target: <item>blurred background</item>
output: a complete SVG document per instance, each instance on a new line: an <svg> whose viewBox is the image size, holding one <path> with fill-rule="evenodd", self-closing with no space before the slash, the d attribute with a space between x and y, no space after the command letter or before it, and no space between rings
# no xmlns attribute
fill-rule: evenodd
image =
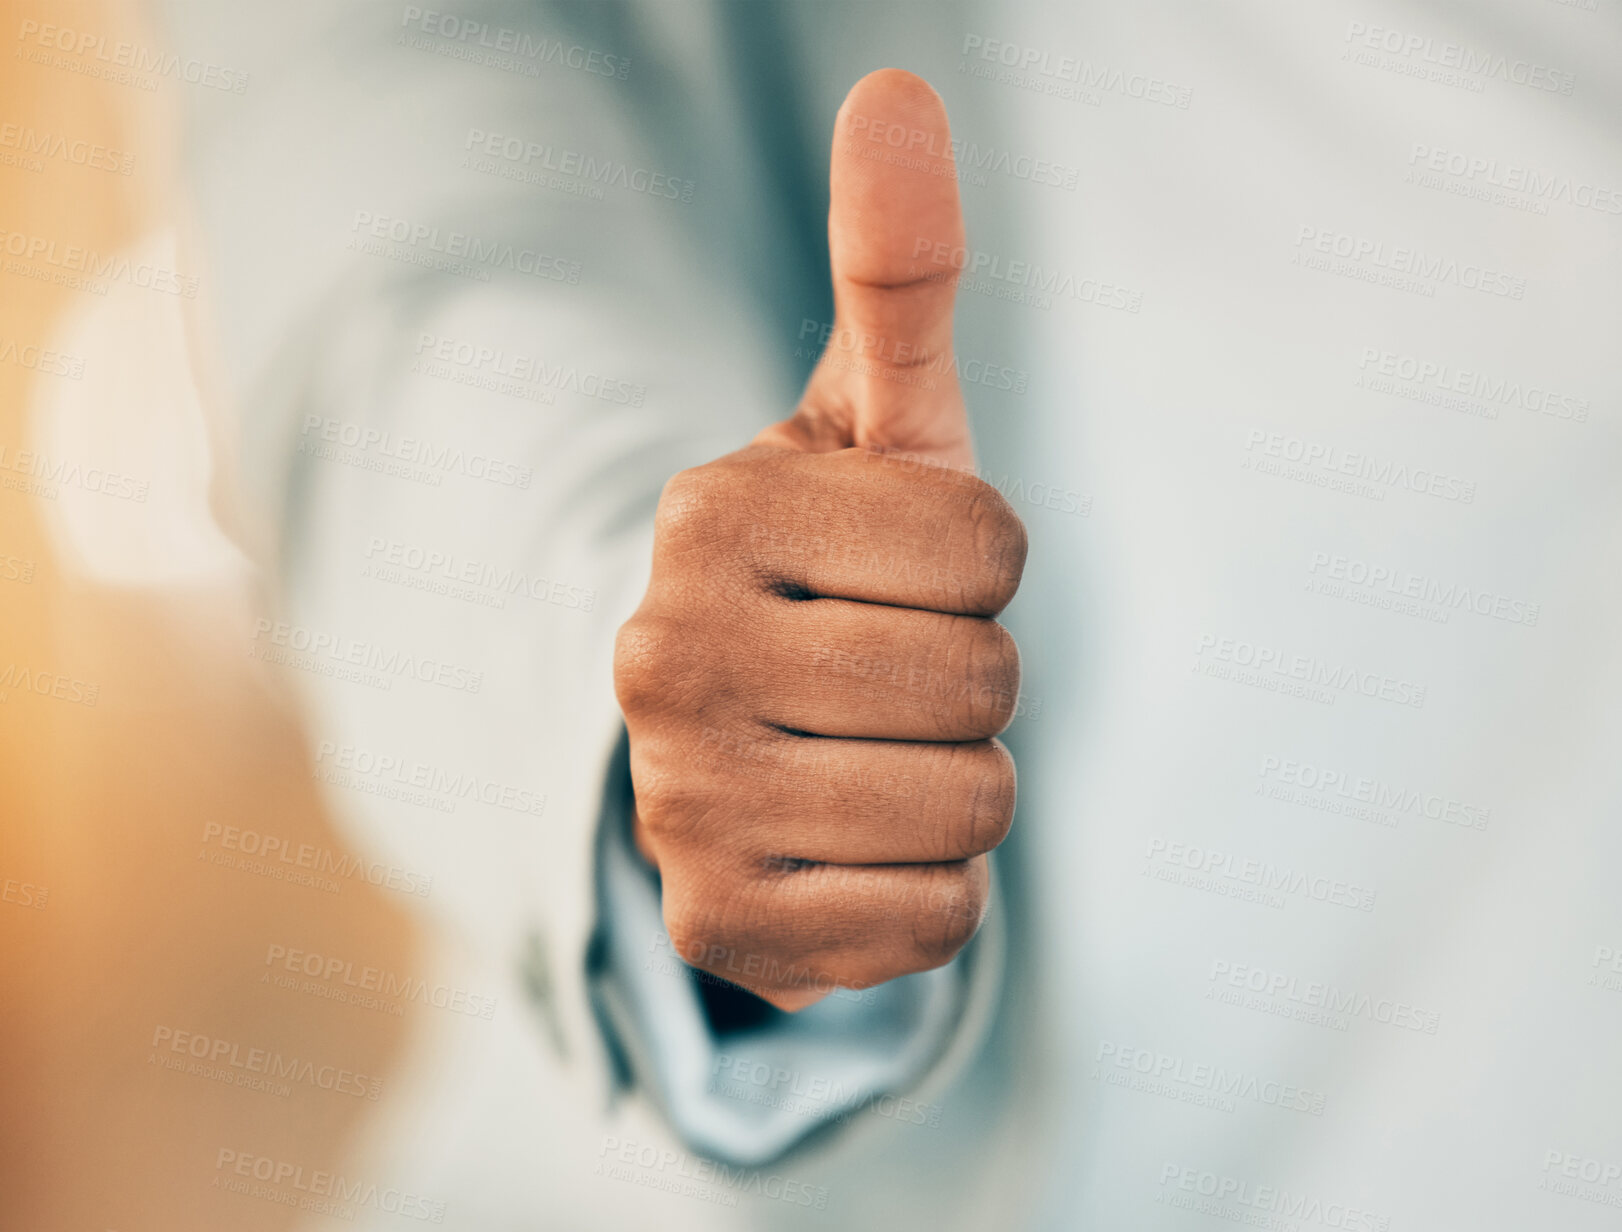
<svg viewBox="0 0 1622 1232"><path fill-rule="evenodd" d="M0 0L0 943L4 956L2 1222L17 1229L851 1227L1613 1228L1622 1202L1622 896L1618 896L1619 300L1622 270L1622 17L1608 0L1127 6L764 0L238 6ZM613 632L642 594L653 505L668 474L731 451L790 409L830 333L825 182L834 110L855 79L889 63L926 75L951 113L971 254L958 302L958 360L986 479L1011 499L1032 533L1027 583L1007 618L1023 651L1020 823L998 858L997 914L970 952L950 1034L911 1087L836 1106L827 1065L748 1079L782 1022L723 1036L689 1086L783 1147L726 1159L682 1109L666 1046L688 1028L617 1013L626 964L681 983L655 915L609 918L600 825L623 779L609 669Z"/></svg>

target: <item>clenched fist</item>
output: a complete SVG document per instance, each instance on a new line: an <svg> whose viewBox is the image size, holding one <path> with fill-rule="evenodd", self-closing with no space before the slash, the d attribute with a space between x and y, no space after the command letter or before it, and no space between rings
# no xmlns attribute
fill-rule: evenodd
<svg viewBox="0 0 1622 1232"><path fill-rule="evenodd" d="M1001 494L975 477L966 413L951 361L953 288L964 239L944 106L926 82L895 69L859 81L838 113L832 161L829 231L836 310L835 331L795 413L740 451L673 477L659 502L651 585L616 642L616 688L630 736L637 847L661 872L664 922L681 957L792 1011L839 987L860 988L948 962L976 932L989 893L986 854L1006 836L1015 806L1014 764L999 740L1018 700L1019 660L1011 635L993 619L1015 595L1026 554L1025 530Z"/></svg>

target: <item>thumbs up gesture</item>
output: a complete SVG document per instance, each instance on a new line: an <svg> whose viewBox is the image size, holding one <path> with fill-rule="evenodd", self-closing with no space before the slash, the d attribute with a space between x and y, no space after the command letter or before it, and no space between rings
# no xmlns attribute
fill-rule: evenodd
<svg viewBox="0 0 1622 1232"><path fill-rule="evenodd" d="M637 849L660 870L665 925L682 959L791 1011L840 987L861 988L949 962L977 931L989 889L986 854L1007 835L1016 800L1013 761L996 736L1011 720L1018 692L1019 658L1010 634L993 619L1015 595L1026 555L1025 529L1001 494L975 477L967 417L951 359L953 286L965 239L944 106L925 81L896 69L862 78L839 109L833 146L829 230L836 312L835 333L794 413L739 451L671 478L658 505L651 585L616 641L615 688L629 729Z"/></svg>

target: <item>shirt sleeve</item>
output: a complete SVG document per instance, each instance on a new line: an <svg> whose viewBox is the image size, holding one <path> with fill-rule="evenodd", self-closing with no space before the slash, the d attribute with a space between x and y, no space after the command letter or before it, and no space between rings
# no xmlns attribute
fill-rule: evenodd
<svg viewBox="0 0 1622 1232"><path fill-rule="evenodd" d="M774 1158L856 1111L939 1073L976 1037L973 989L996 982L986 936L949 968L860 994L838 993L808 1011L719 1025L705 1009L712 993L672 952L660 923L659 888L626 845L629 780L611 674L614 633L646 588L657 495L671 473L734 451L789 408L813 359L805 328L827 312L819 219L795 211L811 199L787 101L759 117L732 104L726 43L701 40L663 65L638 49L664 47L680 16L651 5L622 24L602 5L541 5L517 22L552 44L606 49L632 68L626 81L560 68L530 78L449 54L458 47L395 16L302 4L250 28L195 0L168 0L171 31L199 54L241 65L252 87L218 106L194 105L189 167L250 509L265 523L281 591L274 636L337 649L339 661L288 670L306 694L313 766L348 842L429 886L421 907L474 951L509 963L537 1011L536 1047L582 1081L582 1100L609 1088L646 1095L691 1147L738 1161ZM545 165L590 153L606 182L538 183L539 169L484 153L491 139ZM686 187L675 197L647 190L651 174Z"/></svg>

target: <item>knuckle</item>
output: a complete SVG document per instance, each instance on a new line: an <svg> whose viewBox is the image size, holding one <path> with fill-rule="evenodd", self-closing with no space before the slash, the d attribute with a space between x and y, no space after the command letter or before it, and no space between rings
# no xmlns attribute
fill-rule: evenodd
<svg viewBox="0 0 1622 1232"><path fill-rule="evenodd" d="M964 519L969 527L976 565L974 595L988 616L1000 612L1014 597L1021 580L1028 549L1028 539L1024 524L997 488L975 478L964 501Z"/></svg>
<svg viewBox="0 0 1622 1232"><path fill-rule="evenodd" d="M978 930L987 900L987 888L982 859L938 867L932 873L921 909L915 914L912 929L913 945L923 970L938 967L951 961L973 937Z"/></svg>
<svg viewBox="0 0 1622 1232"><path fill-rule="evenodd" d="M662 849L680 842L690 830L691 809L685 806L684 794L674 776L652 766L647 758L637 758L632 775L637 823Z"/></svg>
<svg viewBox="0 0 1622 1232"><path fill-rule="evenodd" d="M663 895L662 912L665 929L673 949L682 960L692 966L703 967L713 962L712 954L721 948L716 940L713 921L694 896L679 891L668 885Z"/></svg>
<svg viewBox="0 0 1622 1232"><path fill-rule="evenodd" d="M661 493L655 516L655 536L659 541L684 545L712 537L721 512L726 506L725 491L727 484L724 469L711 464L677 472L666 483Z"/></svg>
<svg viewBox="0 0 1622 1232"><path fill-rule="evenodd" d="M1018 649L1013 637L1005 627L992 620L972 620L964 640L963 669L970 708L977 725L987 729L982 734L989 736L1004 729L1012 719L1017 703L1021 675Z"/></svg>
<svg viewBox="0 0 1622 1232"><path fill-rule="evenodd" d="M993 740L987 743L985 752L977 754L972 792L968 806L967 840L964 855L981 855L994 849L1004 841L1012 826L1017 798L1016 775L1013 759L1002 743Z"/></svg>
<svg viewBox="0 0 1622 1232"><path fill-rule="evenodd" d="M631 768L637 823L659 851L679 857L680 872L686 876L700 875L714 879L724 878L742 843L729 835L728 821L738 819L726 793L718 791L710 776L695 768L684 741L659 742L653 748L633 738Z"/></svg>
<svg viewBox="0 0 1622 1232"><path fill-rule="evenodd" d="M743 887L733 877L710 870L679 870L663 885L662 918L673 949L686 963L762 996L770 989L784 993L797 1009L810 1001L794 994L808 991L801 967L781 962L782 940L778 929L762 927L737 906Z"/></svg>
<svg viewBox="0 0 1622 1232"><path fill-rule="evenodd" d="M616 696L622 709L628 716L658 711L663 708L670 691L670 681L680 673L684 655L681 649L684 639L676 623L665 618L640 613L622 625L616 636L614 655L614 680Z"/></svg>

